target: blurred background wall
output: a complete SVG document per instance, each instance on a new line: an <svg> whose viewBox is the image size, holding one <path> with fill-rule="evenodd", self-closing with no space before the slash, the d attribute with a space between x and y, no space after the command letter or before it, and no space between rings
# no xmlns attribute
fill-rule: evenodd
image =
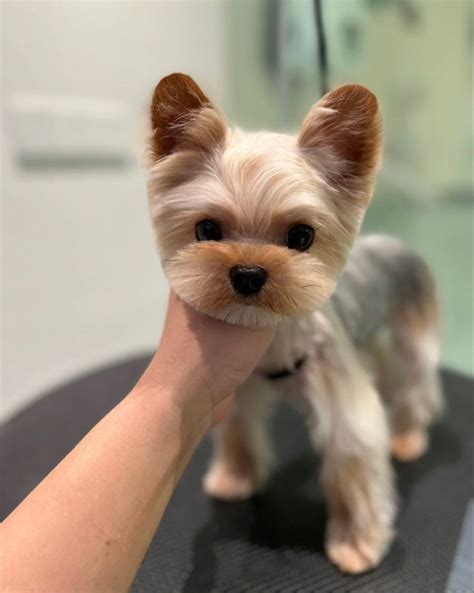
<svg viewBox="0 0 474 593"><path fill-rule="evenodd" d="M331 88L347 82L360 83L372 89L379 97L384 117L385 151L383 167L378 180L374 201L369 209L363 229L367 232L386 232L401 237L422 253L432 266L438 283L442 310L443 364L472 374L473 364L473 149L473 1L466 0L229 0L227 15L231 38L232 112L236 121L252 128L264 126L295 131L311 104L325 86L319 63L316 7L321 10L327 53L327 85Z"/></svg>
<svg viewBox="0 0 474 593"><path fill-rule="evenodd" d="M153 348L159 337L168 293L154 248L148 219L145 175L140 163L146 107L156 82L164 75L176 70L192 73L218 102L225 103L227 84L222 3L212 1L184 2L14 2L2 2L2 108L3 130L2 173L2 274L3 298L2 413L6 416L46 389L81 372L120 357Z"/></svg>
<svg viewBox="0 0 474 593"><path fill-rule="evenodd" d="M471 0L258 0L158 0L153 2L7 1L2 2L2 414L4 418L56 384L115 359L154 348L164 316L167 289L154 250L147 212L145 177L140 161L147 102L158 79L172 70L191 74L217 103L227 111L233 124L293 131L324 87L314 6L322 11L327 54L327 86L356 81L373 89L380 98L385 118L385 163L365 225L367 231L389 232L408 241L428 258L438 279L443 312L443 364L472 373L472 139L472 4Z"/></svg>

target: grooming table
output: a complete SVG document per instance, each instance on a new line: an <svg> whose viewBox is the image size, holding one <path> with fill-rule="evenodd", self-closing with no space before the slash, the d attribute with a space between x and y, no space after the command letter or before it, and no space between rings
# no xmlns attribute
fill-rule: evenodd
<svg viewBox="0 0 474 593"><path fill-rule="evenodd" d="M302 418L289 405L279 405L272 423L278 462L266 494L247 502L221 503L208 500L201 490L200 481L209 459L211 445L208 437L199 447L176 490L132 588L134 593L326 593L441 593L447 589L452 593L472 592L472 526L469 522L469 502L472 496L473 456L473 380L445 370L443 377L447 406L446 416L432 431L432 444L428 453L417 462L405 465L396 464L400 509L397 521L397 537L388 555L376 570L360 576L344 576L327 560L322 550L326 509L317 481L317 462L310 446ZM81 438L84 434L128 392L147 364L149 357L143 356L93 372L49 393L0 428L1 470L1 519L5 517Z"/></svg>

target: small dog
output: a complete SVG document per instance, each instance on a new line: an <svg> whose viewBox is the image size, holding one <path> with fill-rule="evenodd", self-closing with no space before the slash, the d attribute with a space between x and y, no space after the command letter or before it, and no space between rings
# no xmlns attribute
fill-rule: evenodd
<svg viewBox="0 0 474 593"><path fill-rule="evenodd" d="M264 487L273 461L265 426L265 410L274 393L289 394L305 408L312 444L322 455L321 479L329 509L325 548L330 559L344 572L360 573L377 565L391 543L396 502L389 452L403 462L417 458L427 449L427 428L443 407L437 369L439 345L436 291L432 277L424 261L399 241L383 236L367 236L353 244L372 195L381 152L381 117L376 97L361 85L346 85L329 92L311 108L297 137L272 133L249 133L229 128L225 118L190 77L174 73L161 80L154 92L151 109L149 205L163 268L175 292L195 309L225 321L252 327L277 324L275 339L254 373L238 391L233 411L216 432L215 456L204 480L205 491L211 496L228 500L248 498Z"/></svg>

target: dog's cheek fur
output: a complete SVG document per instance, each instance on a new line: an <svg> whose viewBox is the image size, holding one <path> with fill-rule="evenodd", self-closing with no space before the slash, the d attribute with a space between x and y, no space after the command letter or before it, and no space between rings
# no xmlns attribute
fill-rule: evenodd
<svg viewBox="0 0 474 593"><path fill-rule="evenodd" d="M197 310L232 323L250 326L262 326L274 323L285 317L312 311L326 301L334 289L336 278L330 269L312 255L295 252L281 246L265 245L254 242L205 242L192 243L164 261L164 268L173 288L180 297ZM239 296L232 288L229 277L229 269L239 264L260 265L268 272L268 280L261 292L254 297L246 298Z"/></svg>
<svg viewBox="0 0 474 593"><path fill-rule="evenodd" d="M204 313L212 315L226 307L232 300L232 291L229 279L229 274L224 254L216 249L217 243L212 243L211 249L207 243L193 243L178 251L174 257L164 260L164 268L173 289L182 299L194 308Z"/></svg>

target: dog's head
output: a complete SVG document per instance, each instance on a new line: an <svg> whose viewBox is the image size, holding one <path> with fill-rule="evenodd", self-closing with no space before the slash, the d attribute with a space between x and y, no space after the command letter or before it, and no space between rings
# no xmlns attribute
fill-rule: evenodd
<svg viewBox="0 0 474 593"><path fill-rule="evenodd" d="M381 119L376 97L359 85L347 85L330 92L312 107L297 137L272 133L247 133L229 128L224 116L208 99L192 79L182 74L173 74L161 80L154 92L151 109L149 204L157 241L165 272L175 292L195 309L232 323L253 326L271 325L284 317L313 311L330 297L359 228L371 196L381 149Z"/></svg>

